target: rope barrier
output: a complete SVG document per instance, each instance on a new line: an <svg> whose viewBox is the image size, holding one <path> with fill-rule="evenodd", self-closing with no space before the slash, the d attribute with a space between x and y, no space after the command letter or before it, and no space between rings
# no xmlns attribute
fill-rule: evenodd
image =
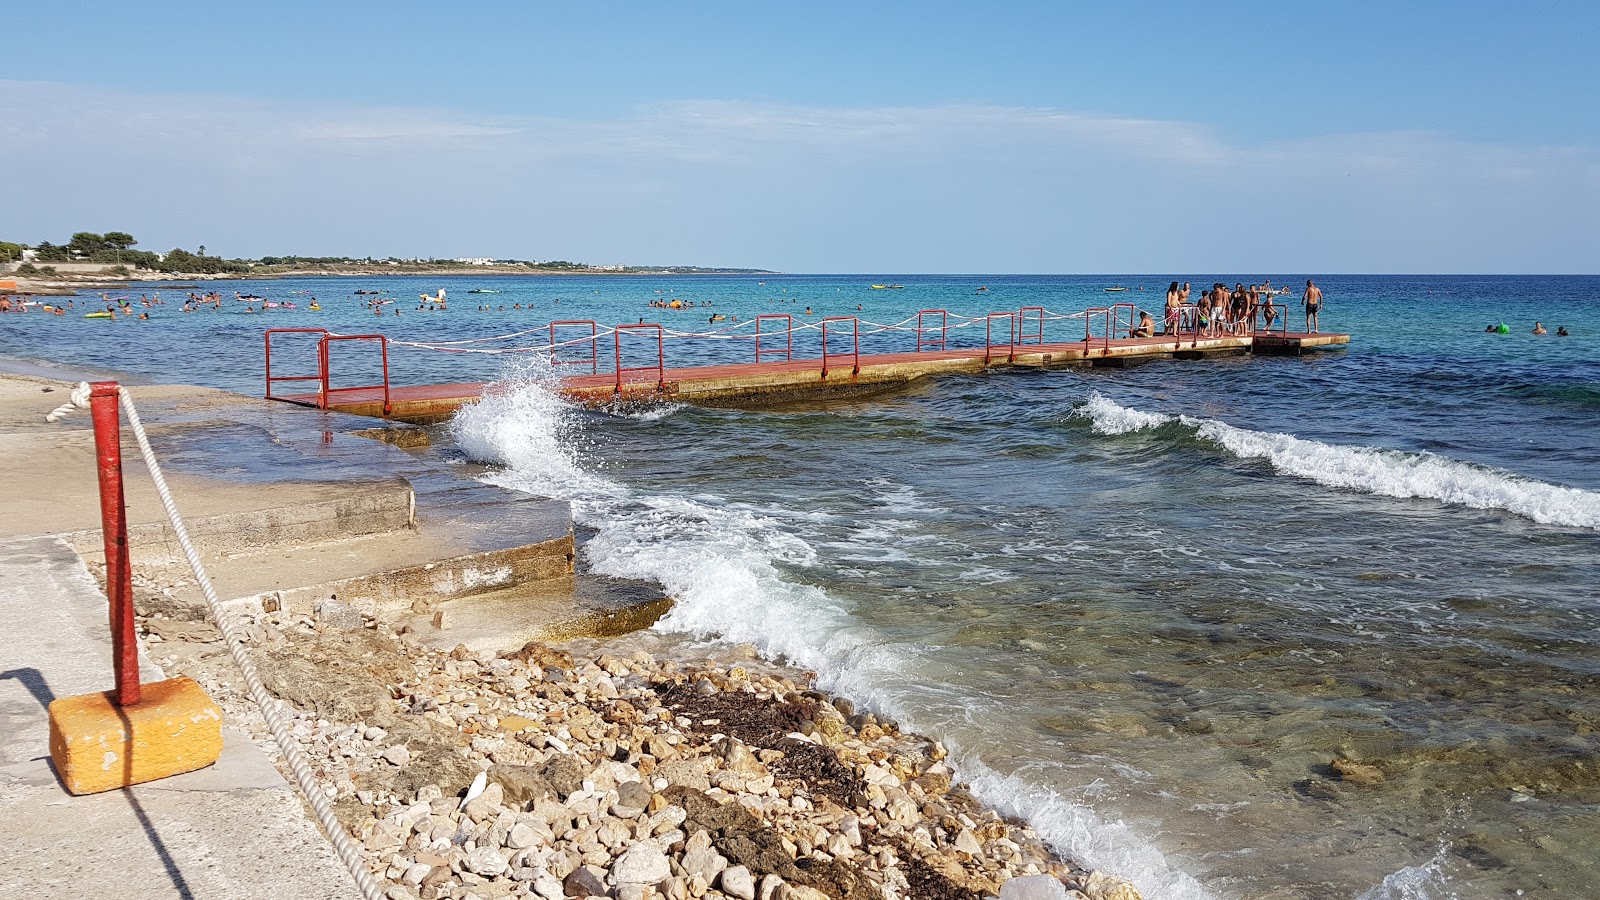
<svg viewBox="0 0 1600 900"><path fill-rule="evenodd" d="M451 341L408 341L390 338L388 343L400 347L441 352L472 353L489 355L531 353L549 353L561 348L595 342L616 334L616 328L610 328L595 334L558 342L506 348L474 348L461 345L507 340L546 330L542 327L497 336ZM756 319L750 319L708 331L697 332L663 328L664 335L670 339L755 340L758 335L732 333L756 325ZM894 323L883 323L861 320L860 337L890 332L916 333L916 327L906 327L918 317L913 315ZM761 339L772 339L806 331L819 331L821 324L802 322L783 329L759 332ZM969 317L947 312L948 316L962 321L927 330L953 330L987 324L989 317ZM1055 321L1087 318L1087 313L1061 313L1045 310L1042 315L1029 317L1030 321ZM329 332L330 336L342 336L336 332Z"/></svg>
<svg viewBox="0 0 1600 900"><path fill-rule="evenodd" d="M213 621L224 635L230 654L241 673L251 699L260 710L301 791L315 812L322 828L366 900L385 900L385 894L367 869L361 851L335 817L330 800L317 782L306 755L294 739L285 720L282 704L267 691L253 662L246 651L240 630L222 604L185 527L129 392L119 386L119 399L165 511L204 596ZM88 408L90 387L86 381L72 391L70 402L49 413L46 420L54 422L75 409Z"/></svg>

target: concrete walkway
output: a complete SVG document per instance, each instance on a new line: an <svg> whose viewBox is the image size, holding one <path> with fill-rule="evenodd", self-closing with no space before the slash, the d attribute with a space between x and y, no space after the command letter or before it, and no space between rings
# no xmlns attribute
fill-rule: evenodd
<svg viewBox="0 0 1600 900"><path fill-rule="evenodd" d="M297 792L280 777L263 752L243 734L224 727L224 751L218 764L200 771L120 791L75 798L62 788L49 761L47 705L52 699L111 688L110 644L106 600L79 557L58 537L33 537L0 542L0 896L100 898L359 898L353 882L306 811ZM143 681L163 676L146 658Z"/></svg>

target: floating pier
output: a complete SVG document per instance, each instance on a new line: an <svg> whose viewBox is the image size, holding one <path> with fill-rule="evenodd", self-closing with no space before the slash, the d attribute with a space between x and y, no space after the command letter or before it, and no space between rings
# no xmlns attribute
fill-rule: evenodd
<svg viewBox="0 0 1600 900"><path fill-rule="evenodd" d="M926 309L916 316L917 325L874 326L867 332L857 316L835 316L797 325L790 314L762 316L749 322L757 331L737 337L754 340L754 361L668 368L665 342L670 333L657 324L619 325L604 331L593 321L552 322L548 344L519 352L546 352L555 366L586 367L589 372L561 377L559 391L572 402L604 406L617 401L673 401L715 406L762 406L795 401L870 395L887 391L924 377L1011 368L1122 367L1159 359L1196 359L1247 354L1295 355L1349 344L1349 334L1255 330L1243 333L1205 334L1194 328L1146 337L1114 337L1132 332L1132 303L1061 316L1036 307L963 320L985 327L984 346L948 348L951 313ZM477 402L491 387L485 382L397 386L390 381L389 345L462 352L458 347L394 341L382 335L337 335L318 329L273 329L266 332L266 398L300 405L424 425L446 420L461 406ZM383 383L340 386L330 373L330 344L346 341L376 344L382 360ZM273 335L289 332L320 332L316 375L273 375L272 367ZM915 332L917 349L903 352L860 353L860 336L888 330ZM1084 340L1046 343L1044 323L1050 319L1085 319ZM792 335L803 329L821 330L821 356L795 359ZM285 382L316 382L316 392L276 394L274 387ZM763 321L781 320L782 330L761 332ZM560 329L580 331L579 338L560 341ZM611 359L604 361L601 347L611 345ZM710 337L670 332L671 337Z"/></svg>

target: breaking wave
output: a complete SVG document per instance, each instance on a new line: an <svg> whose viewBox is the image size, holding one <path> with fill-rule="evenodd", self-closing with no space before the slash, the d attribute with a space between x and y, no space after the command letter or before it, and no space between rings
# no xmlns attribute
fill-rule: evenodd
<svg viewBox="0 0 1600 900"><path fill-rule="evenodd" d="M1600 530L1600 493L1529 479L1504 470L1468 463L1431 453L1358 446L1333 445L1280 433L1254 431L1211 419L1148 412L1125 407L1094 391L1073 414L1090 420L1096 434L1119 435L1168 427L1182 428L1242 459L1265 459L1277 471L1333 487L1397 498L1426 498L1456 506L1507 511L1543 524Z"/></svg>

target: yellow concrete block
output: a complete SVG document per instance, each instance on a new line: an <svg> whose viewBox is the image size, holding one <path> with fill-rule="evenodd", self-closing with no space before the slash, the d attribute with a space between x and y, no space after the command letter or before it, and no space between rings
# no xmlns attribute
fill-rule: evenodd
<svg viewBox="0 0 1600 900"><path fill-rule="evenodd" d="M68 791L77 795L102 792L200 769L217 761L221 751L221 711L197 683L183 676L143 685L141 703L127 708L116 706L109 691L57 699L49 704L51 757Z"/></svg>

